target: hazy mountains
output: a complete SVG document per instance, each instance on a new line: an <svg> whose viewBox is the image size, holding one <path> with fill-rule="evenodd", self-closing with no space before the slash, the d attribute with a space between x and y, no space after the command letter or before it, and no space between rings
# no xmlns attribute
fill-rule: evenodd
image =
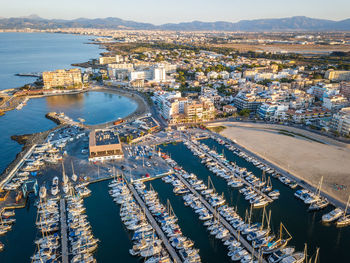
<svg viewBox="0 0 350 263"><path fill-rule="evenodd" d="M249 31L253 32L260 31L350 31L350 19L340 21L336 21L321 19L317 19L301 16L286 18L272 19L242 20L236 23L220 21L214 22L205 22L197 21L182 23L171 23L158 26L152 24L125 20L113 17L92 19L82 18L71 20L49 19L44 19L36 15L31 15L26 17L8 18L0 18L0 29L21 29L25 28L40 29L71 28L95 28L118 29L147 29L170 30L207 31L211 30L216 31Z"/></svg>

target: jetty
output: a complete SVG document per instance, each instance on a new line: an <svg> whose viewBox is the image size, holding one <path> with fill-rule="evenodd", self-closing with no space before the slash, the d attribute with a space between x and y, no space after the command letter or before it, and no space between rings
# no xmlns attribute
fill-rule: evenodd
<svg viewBox="0 0 350 263"><path fill-rule="evenodd" d="M268 262L264 259L263 259L261 254L252 247L245 238L228 223L225 218L224 218L218 213L215 210L202 196L201 194L200 194L194 189L192 187L183 177L176 173L175 172L176 177L191 191L191 193L198 197L202 204L204 204L207 209L213 214L217 214L218 217L220 221L224 226L224 227L230 231L230 232L240 243L260 261L258 262L266 263Z"/></svg>
<svg viewBox="0 0 350 263"><path fill-rule="evenodd" d="M65 199L61 198L60 201L60 212L61 230L61 240L62 258L62 263L68 263L68 246L67 227L66 212Z"/></svg>
<svg viewBox="0 0 350 263"><path fill-rule="evenodd" d="M12 178L22 166L23 164L29 156L30 156L37 145L38 144L33 144L29 149L28 151L24 153L24 154L19 161L10 171L7 175L0 183L0 189L2 189L5 184L10 180L12 179Z"/></svg>
<svg viewBox="0 0 350 263"><path fill-rule="evenodd" d="M154 230L155 230L160 239L162 239L163 243L169 254L175 263L181 263L182 261L179 256L169 242L169 241L167 237L157 223L153 216L149 211L147 207L135 189L131 184L127 184L130 190L134 196L136 201L137 201L147 217Z"/></svg>
<svg viewBox="0 0 350 263"><path fill-rule="evenodd" d="M225 169L225 172L232 173L229 168L227 168L225 164L220 159L213 156L199 148L196 144L192 143L189 139L190 144L195 147L197 151L201 152L203 154L207 157L215 160L224 171ZM260 195L262 196L270 203L274 201L273 199L264 193L262 192L250 183L243 178L240 177L240 178L245 185L252 188L256 192Z"/></svg>

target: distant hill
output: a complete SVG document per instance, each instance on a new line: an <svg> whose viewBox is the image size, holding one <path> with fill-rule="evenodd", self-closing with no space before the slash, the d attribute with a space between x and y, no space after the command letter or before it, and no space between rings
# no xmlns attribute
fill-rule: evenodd
<svg viewBox="0 0 350 263"><path fill-rule="evenodd" d="M247 20L242 20L236 23L220 21L212 22L204 22L198 21L178 23L170 23L157 26L152 24L125 20L113 17L92 19L84 18L80 18L71 20L53 19L45 19L35 15L29 15L31 16L12 18L0 18L0 29L20 29L24 28L41 29L72 28L76 28L80 27L85 28L127 29L138 29L145 30L150 29L183 31L245 31L249 32L266 31L273 31L277 32L290 31L350 31L350 19L339 21L335 21L322 19L318 19L300 16L286 18Z"/></svg>

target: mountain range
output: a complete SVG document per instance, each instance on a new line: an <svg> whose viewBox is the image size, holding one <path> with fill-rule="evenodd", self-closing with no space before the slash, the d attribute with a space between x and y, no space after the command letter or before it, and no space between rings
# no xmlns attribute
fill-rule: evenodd
<svg viewBox="0 0 350 263"><path fill-rule="evenodd" d="M40 29L78 28L94 28L117 29L153 30L195 31L234 31L257 32L266 31L274 32L297 31L350 31L350 19L338 21L311 18L303 16L299 16L284 18L246 20L242 20L238 22L226 22L222 21L210 22L205 22L197 21L177 23L170 23L159 25L148 23L137 22L113 17L92 19L84 18L80 18L71 20L55 19L45 19L35 15L25 16L27 17L0 18L0 29L21 29L25 28Z"/></svg>

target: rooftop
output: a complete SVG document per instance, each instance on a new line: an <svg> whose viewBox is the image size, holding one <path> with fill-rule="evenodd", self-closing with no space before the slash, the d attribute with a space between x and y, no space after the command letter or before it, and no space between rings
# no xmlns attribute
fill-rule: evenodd
<svg viewBox="0 0 350 263"><path fill-rule="evenodd" d="M112 130L94 130L90 135L92 140L90 144L91 145L101 146L102 145L109 145L118 144L120 143L118 135L119 134Z"/></svg>

